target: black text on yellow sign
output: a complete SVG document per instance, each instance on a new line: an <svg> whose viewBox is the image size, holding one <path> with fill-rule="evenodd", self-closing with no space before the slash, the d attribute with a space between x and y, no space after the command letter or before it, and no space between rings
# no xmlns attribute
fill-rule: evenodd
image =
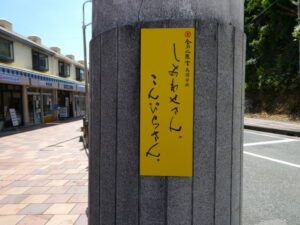
<svg viewBox="0 0 300 225"><path fill-rule="evenodd" d="M149 176L192 176L193 166L193 114L194 92L194 28L160 28L158 29L141 29L141 82L140 105L140 175Z"/></svg>

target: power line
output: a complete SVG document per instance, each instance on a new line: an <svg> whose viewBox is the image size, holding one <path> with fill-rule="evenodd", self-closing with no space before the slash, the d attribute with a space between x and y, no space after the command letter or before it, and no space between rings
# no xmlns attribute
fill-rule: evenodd
<svg viewBox="0 0 300 225"><path fill-rule="evenodd" d="M244 26L247 26L252 23L254 22L261 16L266 12L280 0L275 0L274 2L270 4L270 5L259 14L248 23Z"/></svg>

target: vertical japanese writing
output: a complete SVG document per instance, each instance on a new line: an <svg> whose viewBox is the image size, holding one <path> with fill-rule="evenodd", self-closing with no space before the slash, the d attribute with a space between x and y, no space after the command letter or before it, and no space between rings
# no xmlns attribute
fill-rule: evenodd
<svg viewBox="0 0 300 225"><path fill-rule="evenodd" d="M172 68L168 71L170 78L170 97L169 95L170 108L171 116L169 124L169 131L172 133L177 133L180 139L182 137L181 135L182 125L181 125L176 122L176 118L178 114L179 112L180 114L180 97L178 93L179 88L179 75L180 77L179 70L179 65L180 59L178 59L176 49L176 43L173 43L173 62L171 66L169 67Z"/></svg>
<svg viewBox="0 0 300 225"><path fill-rule="evenodd" d="M150 134L154 141L153 142L149 148L146 153L146 157L152 157L156 158L159 163L160 159L160 152L158 151L159 139L159 127L160 125L158 115L157 116L160 103L159 102L159 96L156 92L157 82L157 77L155 74L151 74L152 82L151 88L148 93L149 109L151 113L152 116L151 121L152 126L152 130L151 134Z"/></svg>
<svg viewBox="0 0 300 225"><path fill-rule="evenodd" d="M191 64L191 43L192 45L191 36L192 38L191 32L187 31L185 33L185 39L186 37L185 44L185 76L185 86L188 87L190 86L190 82Z"/></svg>

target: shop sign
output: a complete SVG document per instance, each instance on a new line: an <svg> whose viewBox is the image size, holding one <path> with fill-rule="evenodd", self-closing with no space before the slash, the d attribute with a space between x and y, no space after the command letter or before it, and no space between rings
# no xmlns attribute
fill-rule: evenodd
<svg viewBox="0 0 300 225"><path fill-rule="evenodd" d="M18 118L17 117L16 112L14 108L10 108L9 111L11 119L13 126L18 126L19 124Z"/></svg>
<svg viewBox="0 0 300 225"><path fill-rule="evenodd" d="M44 81L36 79L31 79L31 86L38 87L53 88L58 88L58 83L56 83L48 81Z"/></svg>
<svg viewBox="0 0 300 225"><path fill-rule="evenodd" d="M21 82L21 78L16 76L6 75L0 74L0 80L2 81L6 81L15 83L19 83Z"/></svg>
<svg viewBox="0 0 300 225"><path fill-rule="evenodd" d="M73 85L69 85L65 84L63 85L63 89L69 90L73 90L74 86Z"/></svg>
<svg viewBox="0 0 300 225"><path fill-rule="evenodd" d="M63 118L67 118L68 116L68 108L66 107L60 107L59 110L59 117Z"/></svg>
<svg viewBox="0 0 300 225"><path fill-rule="evenodd" d="M77 91L81 92L85 92L85 86L81 85L77 85Z"/></svg>
<svg viewBox="0 0 300 225"><path fill-rule="evenodd" d="M162 28L158 29L141 29L141 77L140 100L140 175L149 176L192 176L193 166L193 134L194 90L194 28Z"/></svg>
<svg viewBox="0 0 300 225"><path fill-rule="evenodd" d="M64 90L72 90L76 91L76 85L71 84L59 83L59 89Z"/></svg>
<svg viewBox="0 0 300 225"><path fill-rule="evenodd" d="M54 104L53 106L54 110L59 110L60 106L59 108L59 104Z"/></svg>
<svg viewBox="0 0 300 225"><path fill-rule="evenodd" d="M39 81L40 85L43 86L49 87L52 88L53 87L53 83L51 82L43 81Z"/></svg>

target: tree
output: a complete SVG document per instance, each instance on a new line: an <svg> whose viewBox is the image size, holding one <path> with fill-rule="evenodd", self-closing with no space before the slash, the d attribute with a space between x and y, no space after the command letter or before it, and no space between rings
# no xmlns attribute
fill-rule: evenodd
<svg viewBox="0 0 300 225"><path fill-rule="evenodd" d="M247 92L268 91L279 93L283 93L287 91L294 90L300 87L300 77L298 73L298 62L299 58L297 37L299 29L297 25L297 3L290 0L245 0L245 31L247 35L247 47L246 78L246 88Z"/></svg>

